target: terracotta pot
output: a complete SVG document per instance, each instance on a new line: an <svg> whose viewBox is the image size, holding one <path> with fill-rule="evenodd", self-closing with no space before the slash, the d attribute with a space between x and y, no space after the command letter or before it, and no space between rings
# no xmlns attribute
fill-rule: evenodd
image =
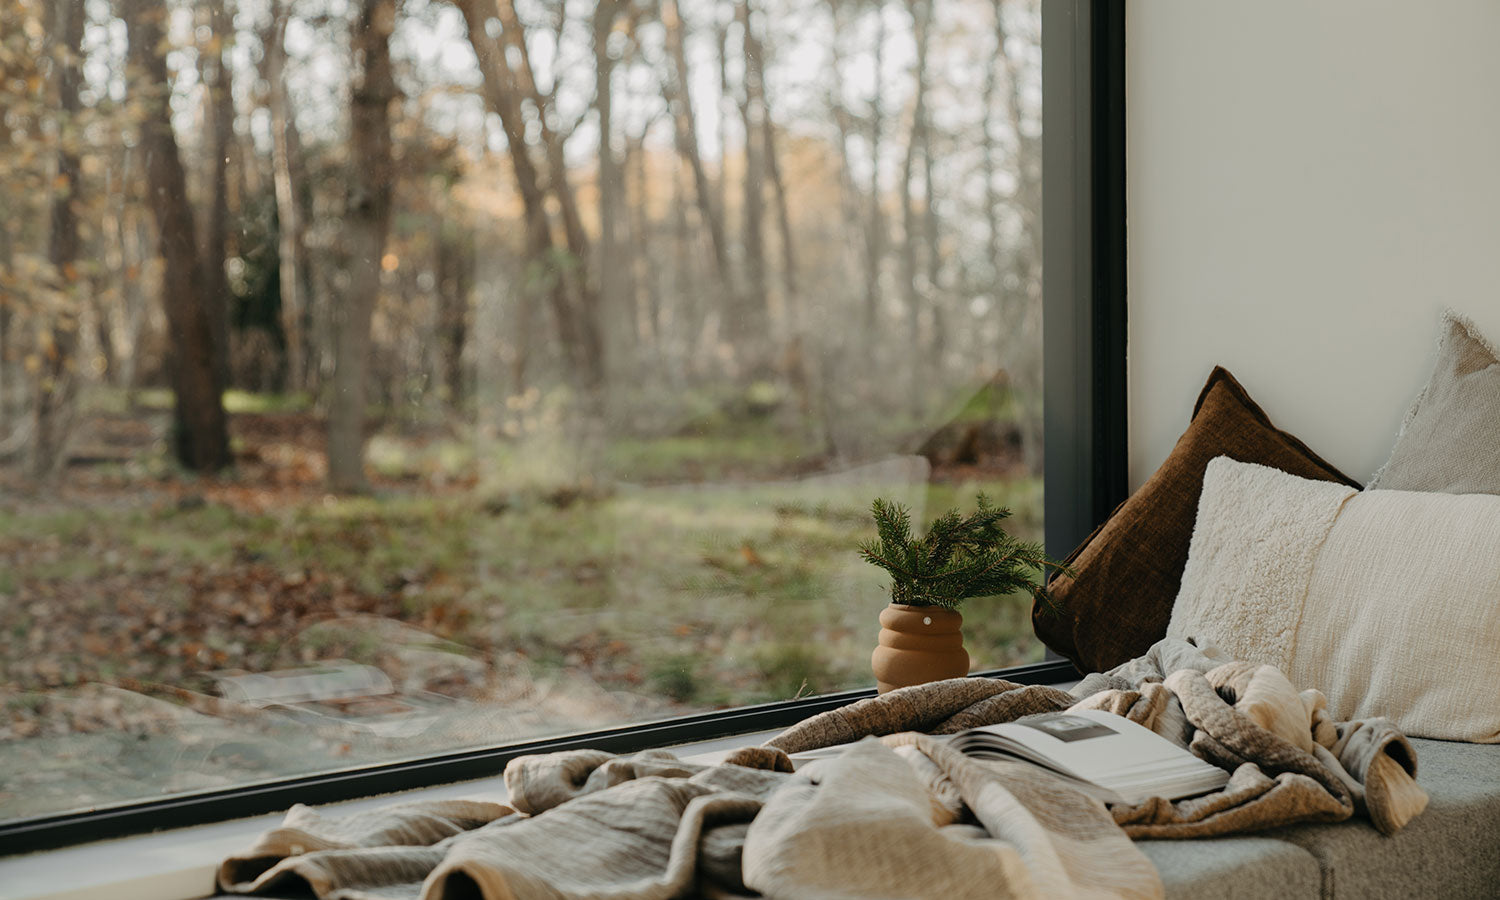
<svg viewBox="0 0 1500 900"><path fill-rule="evenodd" d="M962 617L958 612L938 607L923 607L891 604L878 616L882 628L871 660L880 694L895 688L968 675L969 657L963 646L961 630Z"/></svg>

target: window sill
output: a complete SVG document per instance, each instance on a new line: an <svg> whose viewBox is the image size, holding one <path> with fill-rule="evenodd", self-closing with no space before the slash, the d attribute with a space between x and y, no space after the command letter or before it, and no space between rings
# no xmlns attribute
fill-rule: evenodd
<svg viewBox="0 0 1500 900"><path fill-rule="evenodd" d="M0 900L196 900L213 895L214 874L221 859L249 845L258 834L280 823L280 813L99 842L0 860ZM501 776L323 805L319 808L338 814L371 809L402 799L447 799L460 797L504 802L508 796ZM694 761L717 762L733 749L762 742L778 732L772 730L675 746L673 750Z"/></svg>

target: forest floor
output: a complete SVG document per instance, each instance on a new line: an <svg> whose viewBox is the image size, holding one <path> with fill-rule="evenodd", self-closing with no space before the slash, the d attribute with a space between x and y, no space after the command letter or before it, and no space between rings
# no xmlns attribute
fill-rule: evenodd
<svg viewBox="0 0 1500 900"><path fill-rule="evenodd" d="M996 446L960 462L893 457L834 475L806 475L814 466L795 441L766 434L682 436L616 442L610 482L549 481L529 462L541 452L439 426L383 428L368 448L374 490L369 496L337 497L324 491L322 420L308 412L242 398L230 420L237 465L217 478L196 478L173 468L165 454L166 414L159 405L95 410L82 422L61 484L40 491L13 469L0 468L0 818L17 817L566 732L584 731L705 709L790 698L865 685L884 579L853 552L870 531L868 501L891 496L928 515L972 501L978 490L1016 511L1014 532L1039 537L1041 481L1020 475L1014 452ZM231 703L223 680L237 674L287 671L341 661L373 666L389 677L394 694L317 708ZM1039 658L1021 597L977 601L966 620L966 641L978 668Z"/></svg>

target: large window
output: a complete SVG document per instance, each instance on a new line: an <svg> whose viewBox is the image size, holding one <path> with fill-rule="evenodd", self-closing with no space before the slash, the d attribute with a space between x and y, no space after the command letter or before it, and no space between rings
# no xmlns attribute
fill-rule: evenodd
<svg viewBox="0 0 1500 900"><path fill-rule="evenodd" d="M1043 404L1042 13L1033 0L0 0L0 777L0 828L337 772L352 792L362 770L651 721L713 722L708 712L866 688L883 577L855 556L874 497L897 499L922 518L986 495L1013 510L1012 532L1043 537L1044 426L1091 421L1099 398L1071 390L1060 411ZM1041 660L1023 596L970 601L964 634L977 671ZM1087 379L1099 320L1071 284L1046 351ZM1087 212L1047 239L1088 265ZM1047 504L1084 511L1094 494L1049 479ZM1046 101L1086 110L1089 84L1058 81ZM1068 466L1089 466L1091 436L1068 428Z"/></svg>

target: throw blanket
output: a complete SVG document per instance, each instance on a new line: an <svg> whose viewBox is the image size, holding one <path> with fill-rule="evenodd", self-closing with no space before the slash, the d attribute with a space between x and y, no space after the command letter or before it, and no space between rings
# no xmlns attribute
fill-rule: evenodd
<svg viewBox="0 0 1500 900"><path fill-rule="evenodd" d="M307 889L322 900L499 900L503 898L644 898L761 896L795 898L1161 897L1161 880L1128 837L1191 837L1247 831L1300 821L1337 821L1361 813L1388 834L1422 810L1427 797L1415 783L1415 753L1385 720L1334 723L1316 691L1298 693L1276 669L1217 659L1213 651L1170 639L1109 674L1089 676L1071 691L967 677L902 689L811 718L761 746L740 750L724 766L695 765L658 750L623 758L591 750L518 758L504 772L512 805L458 801L415 802L336 819L294 806L285 822L219 868L219 887L228 892L269 894ZM1032 765L968 759L929 735L1070 708L1103 708L1125 715L1234 772L1226 788L1200 798L1109 809ZM791 770L787 754L849 742L847 752Z"/></svg>

